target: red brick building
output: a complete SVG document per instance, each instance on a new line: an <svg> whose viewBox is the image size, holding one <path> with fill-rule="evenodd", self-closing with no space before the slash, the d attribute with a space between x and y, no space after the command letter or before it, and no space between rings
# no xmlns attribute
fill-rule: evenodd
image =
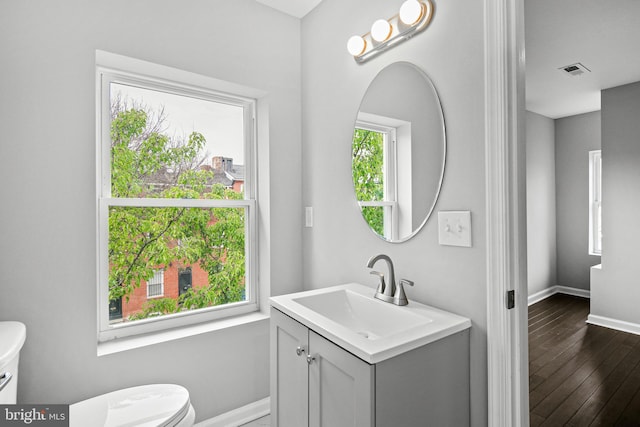
<svg viewBox="0 0 640 427"><path fill-rule="evenodd" d="M208 285L208 275L198 264L188 265L178 265L174 264L166 268L163 266L159 266L153 279L149 281L142 281L140 287L136 288L131 296L129 294L129 299L123 298L121 305L121 318L127 319L130 316L141 311L146 302L153 299L164 298L176 299L191 288L197 289Z"/></svg>

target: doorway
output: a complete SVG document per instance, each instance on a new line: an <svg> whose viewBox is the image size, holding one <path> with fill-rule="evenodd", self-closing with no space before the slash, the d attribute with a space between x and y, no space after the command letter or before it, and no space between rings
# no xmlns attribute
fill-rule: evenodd
<svg viewBox="0 0 640 427"><path fill-rule="evenodd" d="M555 146L555 180L565 183L571 180L578 183L579 188L559 190L552 198L558 203L555 209L558 214L554 221L557 256L551 256L529 241L528 297L547 297L555 292L576 289L588 296L591 289L590 268L601 263L589 244L588 162L590 150L600 149L600 143L589 147L587 138L600 137L600 90L640 80L640 61L626 59L634 49L630 42L640 36L635 27L640 26L638 3L625 0L611 4L570 0L559 2L544 0L524 0L526 64L527 153L531 146L540 142L529 136L530 125L543 119L552 122L552 139ZM543 350L561 360L573 351L576 343L568 342L561 348L550 349L551 342L545 342L539 331L531 326L542 304L552 304L546 300L529 307L529 348L531 425L537 425L539 415L546 419L557 410L585 413L583 408L591 408L593 422L604 409L593 402L600 387L611 388L611 372L617 372L617 367L632 363L623 357L616 362L600 353L589 352L589 342L602 330L580 321L583 335L578 342L585 353L578 353L564 362L578 365L583 369L567 375L561 387L566 393L566 402L551 411L549 402L539 398L539 389L542 379L537 373L542 369L556 381L563 377L562 371L551 376L552 366L542 367L538 358ZM548 266L547 277L540 277L544 269L539 262L531 261L531 255L541 254L557 261L557 267ZM562 324L562 314L557 313L558 318L547 326L559 334L557 340L572 327ZM541 236L540 227L531 227L527 235L531 241ZM635 338L612 332L633 348ZM528 210L542 205L539 199L528 203ZM547 386L547 393L563 394ZM578 168L567 164L575 159ZM574 393L591 393L578 398ZM601 346L610 350L614 343ZM620 386L608 394L613 397ZM615 398L620 406L623 398ZM637 390L630 390L632 399ZM587 360L594 370L589 371ZM596 388L588 389L589 382ZM550 298L568 298L557 295Z"/></svg>
<svg viewBox="0 0 640 427"><path fill-rule="evenodd" d="M179 270L179 275L178 286L179 296L183 295L183 294L188 292L192 287L192 268L190 267Z"/></svg>

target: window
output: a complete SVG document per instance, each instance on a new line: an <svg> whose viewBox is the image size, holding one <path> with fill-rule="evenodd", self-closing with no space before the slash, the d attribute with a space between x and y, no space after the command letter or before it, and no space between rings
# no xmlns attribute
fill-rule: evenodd
<svg viewBox="0 0 640 427"><path fill-rule="evenodd" d="M589 185L590 202L589 221L589 254L594 255L601 255L602 251L602 218L601 214L602 186L602 165L601 150L589 151L589 176L590 180Z"/></svg>
<svg viewBox="0 0 640 427"><path fill-rule="evenodd" d="M157 65L109 54L97 62L98 108L98 189L99 337L101 341L252 312L258 310L256 268L257 204L255 194L255 99L217 91L218 81ZM114 58L118 66L109 63Z"/></svg>
<svg viewBox="0 0 640 427"><path fill-rule="evenodd" d="M148 281L147 286L147 298L153 298L160 297L164 296L164 270L160 269L161 270L155 270L152 278Z"/></svg>
<svg viewBox="0 0 640 427"><path fill-rule="evenodd" d="M363 215L374 231L380 235L391 238L394 214L396 208L395 199L395 165L393 158L395 135L395 129L369 123L357 122L354 132L353 160L354 180L358 202L361 207Z"/></svg>

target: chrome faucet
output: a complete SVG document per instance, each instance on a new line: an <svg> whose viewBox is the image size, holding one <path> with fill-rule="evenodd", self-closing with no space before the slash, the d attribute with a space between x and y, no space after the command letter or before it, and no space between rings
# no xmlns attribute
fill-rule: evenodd
<svg viewBox="0 0 640 427"><path fill-rule="evenodd" d="M393 264L389 256L384 254L380 254L370 258L367 264L367 268L372 268L377 261L382 260L386 262L388 268L389 276L387 283L385 283L384 273L377 271L372 271L369 273L379 277L379 284L376 293L374 297L381 300L401 306L409 304L404 290L403 285L408 285L413 286L413 282L402 278L396 287L395 276Z"/></svg>

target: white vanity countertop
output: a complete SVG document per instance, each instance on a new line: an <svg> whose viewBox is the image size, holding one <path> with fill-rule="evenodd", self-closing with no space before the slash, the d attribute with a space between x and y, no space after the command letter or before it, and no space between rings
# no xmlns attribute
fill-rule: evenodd
<svg viewBox="0 0 640 427"><path fill-rule="evenodd" d="M358 283L349 283L341 285L279 296L270 298L271 306L275 308L370 364L374 364L472 327L471 321L467 318L410 300L407 306L397 306L374 298L375 289Z"/></svg>

